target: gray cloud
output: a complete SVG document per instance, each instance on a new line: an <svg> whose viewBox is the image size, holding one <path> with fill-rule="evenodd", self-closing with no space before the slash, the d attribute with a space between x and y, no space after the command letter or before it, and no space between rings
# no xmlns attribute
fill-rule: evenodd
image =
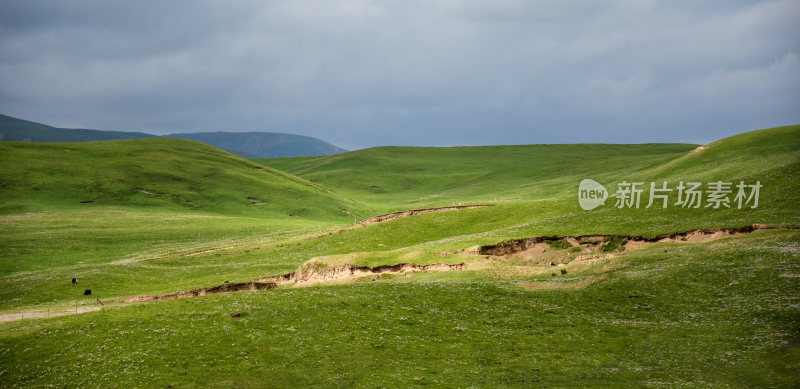
<svg viewBox="0 0 800 389"><path fill-rule="evenodd" d="M274 131L313 135L350 149L384 144L429 145L590 142L707 141L749 129L800 122L800 39L800 3L794 0L759 1L703 1L614 0L594 2L556 0L428 1L193 1L176 2L34 1L0 2L0 112L53 125L168 133L182 131Z"/></svg>

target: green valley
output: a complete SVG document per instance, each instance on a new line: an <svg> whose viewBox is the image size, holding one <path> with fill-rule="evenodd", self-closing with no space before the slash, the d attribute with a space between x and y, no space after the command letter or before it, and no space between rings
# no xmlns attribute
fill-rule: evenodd
<svg viewBox="0 0 800 389"><path fill-rule="evenodd" d="M748 132L707 144L573 144L429 148L417 147L379 147L323 156L248 160L195 141L156 138L86 143L0 143L0 232L0 386L165 387L795 387L800 379L800 125ZM698 208L675 205L681 182L729 182L732 201L739 183L760 184L759 205L708 207L707 196ZM603 185L611 195L601 207L586 212L578 205L578 184L587 177ZM640 207L615 206L619 183L643 182L643 199ZM646 206L652 183L670 185L668 206ZM254 283L276 283L267 290L230 291ZM449 206L437 212L402 212ZM159 298L184 292L185 298ZM379 221L370 218L398 212Z"/></svg>

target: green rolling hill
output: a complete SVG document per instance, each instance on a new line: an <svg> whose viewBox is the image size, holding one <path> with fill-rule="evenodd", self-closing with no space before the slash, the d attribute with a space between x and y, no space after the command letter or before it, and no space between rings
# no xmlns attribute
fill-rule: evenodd
<svg viewBox="0 0 800 389"><path fill-rule="evenodd" d="M52 209L69 209L99 207L124 207L150 209L167 209L211 213L279 217L344 218L347 205L328 189L299 178L246 160L210 146L193 141L163 138L148 138L128 141L72 143L42 143L0 142L0 163L4 167L0 172L0 210L4 213Z"/></svg>
<svg viewBox="0 0 800 389"><path fill-rule="evenodd" d="M615 191L612 185L623 180L656 181L666 179L677 185L680 180L715 180L762 179L771 183L765 190L790 202L795 199L789 189L794 188L800 159L800 126L788 126L745 133L714 142L701 151L691 152L699 145L683 144L645 144L627 145L593 144L462 147L442 148L380 147L327 156L266 159L256 160L264 165L280 169L321 184L358 199L378 209L450 205L456 202L484 203L495 200L513 202L572 197L582 178L592 178L606 185L611 192Z"/></svg>
<svg viewBox="0 0 800 389"><path fill-rule="evenodd" d="M679 180L734 180L763 181L765 201L795 207L800 143L800 125L749 132L715 142L696 152L696 145L680 144L607 145L599 144L503 146L434 148L400 147L380 147L327 156L264 159L248 161L203 144L184 140L159 138L93 143L46 143L0 142L0 160L6 168L0 173L2 212L7 213L44 208L114 206L157 207L219 213L308 216L312 218L356 215L361 218L397 210L473 203L525 204L544 200L565 202L571 212L577 205L574 198L577 183L584 178L592 178L604 184L612 194L616 183L625 180L653 181L668 180L675 186Z"/></svg>
<svg viewBox="0 0 800 389"><path fill-rule="evenodd" d="M480 245L510 245L519 238L604 234L652 236L701 228L745 227L756 223L800 228L800 125L748 132L711 143L701 150L690 144L605 145L544 145L434 148L382 147L322 157L279 158L249 161L193 141L161 138L91 143L0 143L0 235L0 356L0 387L54 385L141 387L291 387L530 386L577 387L798 387L800 362L800 265L800 232L795 229L766 229L704 241L666 241L591 254L547 239L539 251L517 256L479 254ZM758 209L667 208L618 209L611 198L603 207L584 212L577 204L577 185L584 178L593 178L613 192L618 182L741 181L764 184ZM325 283L137 303L126 299L229 286L304 269L328 275L349 275L338 265L391 266L403 263L460 265L459 270L384 274L356 274L340 284ZM415 215L374 224L352 224L357 219L395 210L487 202L495 206Z"/></svg>
<svg viewBox="0 0 800 389"><path fill-rule="evenodd" d="M692 177L700 179L710 179L726 177L734 178L761 175L770 176L772 171L786 169L797 169L797 164L800 159L800 125L796 125L751 131L715 141L705 146L700 150L685 155L648 172L648 176L669 178Z"/></svg>
<svg viewBox="0 0 800 389"><path fill-rule="evenodd" d="M609 145L600 144L576 144L572 145L533 145L435 148L405 147L378 147L329 156L268 159L256 160L264 165L280 169L348 194L381 209L451 205L455 202L528 201L553 197L566 192L571 193L577 177L615 177L623 171L634 172L659 166L683 155L697 146L688 144Z"/></svg>

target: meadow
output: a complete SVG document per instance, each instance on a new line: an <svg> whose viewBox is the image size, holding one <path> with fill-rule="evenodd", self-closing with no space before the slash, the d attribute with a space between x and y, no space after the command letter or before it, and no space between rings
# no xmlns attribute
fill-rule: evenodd
<svg viewBox="0 0 800 389"><path fill-rule="evenodd" d="M0 267L0 386L155 387L407 387L411 386L456 387L677 387L792 387L800 384L800 231L800 140L800 125L749 132L709 144L699 152L690 144L598 145L594 144L434 148L382 147L328 156L247 160L196 142L168 139L58 144L0 142L0 229L3 237ZM730 181L762 184L759 207L617 208L613 196L600 208L584 212L577 203L577 185L584 178L593 178L613 193L620 182ZM525 237L605 234L650 237L702 228L737 228L757 224L783 227L698 243L666 242L580 261L555 245L548 253L566 259L555 265L520 256L479 255L477 247ZM332 269L342 265L378 266L398 264L464 263L464 270L389 274L313 284L130 304L125 298L169 293L287 274L307 264ZM422 214L364 226L358 221L395 211L478 203L488 207ZM92 312L67 315L76 305Z"/></svg>

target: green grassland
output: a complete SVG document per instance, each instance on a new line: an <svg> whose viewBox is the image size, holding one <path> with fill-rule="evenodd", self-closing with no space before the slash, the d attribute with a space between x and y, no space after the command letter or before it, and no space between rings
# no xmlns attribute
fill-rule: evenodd
<svg viewBox="0 0 800 389"><path fill-rule="evenodd" d="M133 208L137 210L155 208L177 211L189 210L210 213L274 217L293 216L323 219L344 219L347 204L341 201L328 189L288 174L256 164L213 147L187 140L155 138L123 141L73 143L29 143L7 142L0 143L0 162L4 166L0 173L2 213L20 213L33 210L59 210L110 206Z"/></svg>
<svg viewBox="0 0 800 389"><path fill-rule="evenodd" d="M338 192L356 199L377 213L384 213L399 209L447 206L462 202L479 203L528 201L558 197L566 192L572 194L575 177L582 175L615 178L622 172L631 173L661 165L683 155L698 145L675 144L613 145L587 144L567 145L492 146L478 147L429 148L407 147L379 147L329 156L261 159L260 163L283 170L334 189Z"/></svg>
<svg viewBox="0 0 800 389"><path fill-rule="evenodd" d="M444 386L457 387L762 386L791 387L798 384L800 363L800 233L794 230L766 230L706 243L659 243L615 257L550 267L513 259L491 259L457 250L528 236L607 234L651 236L700 228L740 227L756 223L800 227L800 125L749 132L712 143L705 150L689 153L697 144L547 145L437 148L382 147L328 156L248 161L196 142L163 139L67 144L0 143L0 232L0 316L93 306L97 297L107 301L103 311L0 323L0 386L86 386L151 387ZM614 192L619 182L740 181L763 184L758 208L624 208L615 208L613 196L600 208L584 212L577 204L577 184L590 177ZM167 293L255 279L291 272L312 258L322 266L344 263L373 266L401 263L467 263L467 270L369 278L341 284L235 293L137 304L121 303L123 297ZM352 225L353 221L392 211L460 204L491 204L485 208L422 214L371 225Z"/></svg>
<svg viewBox="0 0 800 389"><path fill-rule="evenodd" d="M610 184L622 181L653 181L670 180L674 186L681 180L692 181L773 179L775 184L765 185L765 189L780 197L779 202L794 201L797 205L797 197L782 194L785 185L794 185L782 175L797 173L800 156L800 138L798 125L750 132L714 142L701 152L687 153L698 145L677 144L604 145L590 144L470 147L440 148L381 147L328 156L262 159L260 163L286 171L358 199L363 203L384 213L399 208L447 206L456 203L522 202L539 200L568 199L577 207L574 197L578 181L584 178L591 178L605 185L612 192L616 191Z"/></svg>
<svg viewBox="0 0 800 389"><path fill-rule="evenodd" d="M797 273L798 233L762 234L718 245L705 244L682 248L664 244L603 269L587 269L570 277L537 281L560 286L553 289L525 289L512 282L408 280L258 292L243 292L144 304L63 318L3 325L3 379L23 385L68 382L70 386L110 386L299 387L514 386L604 387L615 386L791 386L796 383L800 348L796 328L798 317L797 279L785 276ZM601 281L579 288L580 277L602 277Z"/></svg>

